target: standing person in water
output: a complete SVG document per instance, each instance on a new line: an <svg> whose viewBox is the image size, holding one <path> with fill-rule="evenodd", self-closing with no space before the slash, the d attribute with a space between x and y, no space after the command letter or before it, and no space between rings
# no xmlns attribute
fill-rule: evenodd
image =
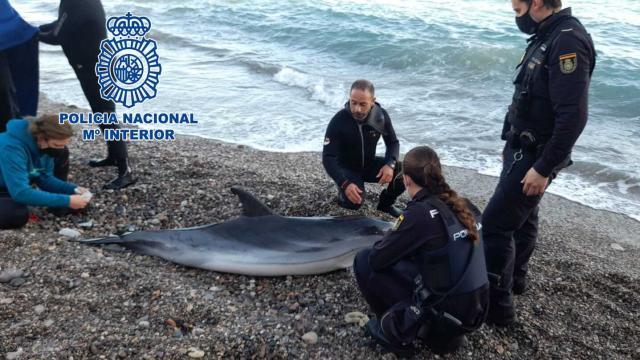
<svg viewBox="0 0 640 360"><path fill-rule="evenodd" d="M105 19L105 13L100 0L61 0L59 7L59 18L54 22L40 27L40 41L48 44L61 46L81 85L83 91L94 113L112 113L116 110L114 102L102 98L95 68L100 50L100 42L106 38ZM133 184L137 181L131 170L125 141L107 141L108 154L104 160L93 160L89 162L89 166L96 167L113 166L117 167L117 177L105 185L104 189L120 189ZM114 124L100 126L101 130L108 128L119 128Z"/></svg>
<svg viewBox="0 0 640 360"><path fill-rule="evenodd" d="M31 122L26 120L14 119L7 122L7 131L0 135L0 151L3 157L0 163L0 229L9 229L22 227L28 220L29 213L27 206L44 206L56 209L64 208L79 209L83 208L90 202L90 194L87 189L60 180L53 175L54 159L60 156L71 139L73 132L70 124L58 124L58 117L53 115L45 115ZM37 185L35 189L32 184Z"/></svg>
<svg viewBox="0 0 640 360"><path fill-rule="evenodd" d="M445 181L437 154L426 145L411 150L404 157L402 179L412 199L390 232L373 246L358 253L354 261L355 276L362 294L376 316L367 325L366 330L380 345L400 356L411 355L415 349L413 343L418 338L434 353L443 354L455 351L466 342L464 335L480 327L487 315L489 290L480 226L480 211L468 200L459 196Z"/></svg>
<svg viewBox="0 0 640 360"><path fill-rule="evenodd" d="M398 173L399 142L397 138L387 111L376 102L374 84L367 80L357 80L351 86L349 102L332 119L327 128L324 142L323 155L323 165L326 171L335 182L338 188L338 205L348 209L358 209L362 206L365 196L365 182L383 184L389 184L387 188L381 192L377 209L396 217L402 212L394 206L396 200L405 190L401 180L396 177ZM381 135L386 145L386 153L384 157L376 157L376 148Z"/></svg>

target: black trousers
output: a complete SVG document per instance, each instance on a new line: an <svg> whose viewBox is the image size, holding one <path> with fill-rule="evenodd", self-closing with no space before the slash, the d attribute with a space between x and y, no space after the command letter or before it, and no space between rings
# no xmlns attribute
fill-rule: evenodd
<svg viewBox="0 0 640 360"><path fill-rule="evenodd" d="M16 101L16 91L12 77L7 57L5 51L0 51L0 132L6 131L6 123L10 120L16 118L18 115L18 107Z"/></svg>
<svg viewBox="0 0 640 360"><path fill-rule="evenodd" d="M385 158L381 157L375 157L373 164L360 171L344 168L343 170L350 181L356 184L363 192L361 195L364 200L366 194L365 189L365 183L376 183L380 180L376 176L380 170L386 163ZM394 170L393 179L386 189L380 194L380 205L383 207L388 207L393 205L398 197L406 190L402 178L397 175L401 172L401 164L399 161ZM360 208L363 203L359 204L355 204L350 201L345 194L345 190L341 188L341 184L337 184L339 193L339 204L343 207L355 210Z"/></svg>
<svg viewBox="0 0 640 360"><path fill-rule="evenodd" d="M520 182L538 158L534 152L522 152L522 159L514 164L514 155L519 151L506 146L504 152L503 167L498 184L493 195L483 213L482 224L483 237L487 267L489 272L500 276L500 281L491 287L491 300L492 306L512 308L511 290L514 281L524 280L528 269L528 263L535 248L538 236L538 220L539 204L543 195L533 196L527 196L522 192L523 186ZM557 171L553 171L549 183L557 176Z"/></svg>
<svg viewBox="0 0 640 360"><path fill-rule="evenodd" d="M8 193L0 191L0 230L21 228L28 222L29 214L27 206L18 203L13 200Z"/></svg>
<svg viewBox="0 0 640 360"><path fill-rule="evenodd" d="M415 263L403 259L391 267L379 272L372 269L368 260L371 249L366 249L359 252L354 259L354 273L361 293L378 319L395 304L412 299L415 286L414 280L419 271ZM437 353L446 353L454 351L460 346L463 334L458 331L452 332L448 325L434 320L422 339L431 350ZM456 303L449 305L460 307L461 309L474 308L470 302ZM466 324L468 319L460 319Z"/></svg>
<svg viewBox="0 0 640 360"><path fill-rule="evenodd" d="M90 63L86 64L71 64L81 85L83 92L90 105L92 112L112 113L116 111L115 103L109 100L103 99L100 94L100 88L97 75L95 73L95 63ZM108 157L117 161L126 160L128 156L126 142L122 141L107 141L108 153ZM120 128L115 123L108 125L98 125L103 132L106 128L114 129Z"/></svg>

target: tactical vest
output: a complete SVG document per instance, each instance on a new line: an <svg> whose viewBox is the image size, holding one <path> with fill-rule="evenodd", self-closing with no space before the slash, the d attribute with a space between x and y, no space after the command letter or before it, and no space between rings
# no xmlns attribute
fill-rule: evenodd
<svg viewBox="0 0 640 360"><path fill-rule="evenodd" d="M543 143L549 139L553 131L555 120L553 108L548 87L549 81L546 69L548 62L548 52L563 31L568 27L575 29L583 29L582 25L576 17L565 15L566 19L559 20L542 38L533 38L516 70L516 74L513 81L515 90L508 113L508 121L517 132L530 131ZM590 73L594 71L595 61L591 61ZM593 45L591 38L587 35L588 41Z"/></svg>
<svg viewBox="0 0 640 360"><path fill-rule="evenodd" d="M443 202L435 196L431 196L424 201L433 209L437 209L445 224L447 231L447 245L436 250L419 252L415 257L420 270L422 283L417 283L418 286L422 285L430 294L439 297L468 293L477 289L488 283L484 252L482 241L471 242L467 238L468 231L460 222L450 208ZM476 214L476 221L479 230L481 229L480 216Z"/></svg>

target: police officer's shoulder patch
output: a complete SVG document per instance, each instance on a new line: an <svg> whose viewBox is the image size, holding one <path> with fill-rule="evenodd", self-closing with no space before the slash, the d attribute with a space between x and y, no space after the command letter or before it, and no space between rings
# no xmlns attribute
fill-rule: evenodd
<svg viewBox="0 0 640 360"><path fill-rule="evenodd" d="M404 215L400 215L396 221L392 229L394 231L398 229L405 218Z"/></svg>
<svg viewBox="0 0 640 360"><path fill-rule="evenodd" d="M578 61L576 53L570 53L568 54L560 55L559 60L559 64L561 72L565 74L570 74L574 72L576 70Z"/></svg>
<svg viewBox="0 0 640 360"><path fill-rule="evenodd" d="M324 144L325 146L330 144L330 138L328 137L326 137L324 141Z"/></svg>

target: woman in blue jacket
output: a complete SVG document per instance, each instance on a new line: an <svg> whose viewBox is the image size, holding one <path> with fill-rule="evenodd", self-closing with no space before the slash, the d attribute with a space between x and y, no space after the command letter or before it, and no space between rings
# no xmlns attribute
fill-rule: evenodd
<svg viewBox="0 0 640 360"><path fill-rule="evenodd" d="M28 221L28 206L64 207L74 209L82 209L88 204L90 197L87 190L70 183L62 181L53 176L54 160L70 141L73 134L70 124L59 124L57 115L46 115L32 121L15 119L7 122L7 131L0 134L0 153L2 157L0 164L0 229L20 228ZM37 185L36 189L31 185Z"/></svg>

